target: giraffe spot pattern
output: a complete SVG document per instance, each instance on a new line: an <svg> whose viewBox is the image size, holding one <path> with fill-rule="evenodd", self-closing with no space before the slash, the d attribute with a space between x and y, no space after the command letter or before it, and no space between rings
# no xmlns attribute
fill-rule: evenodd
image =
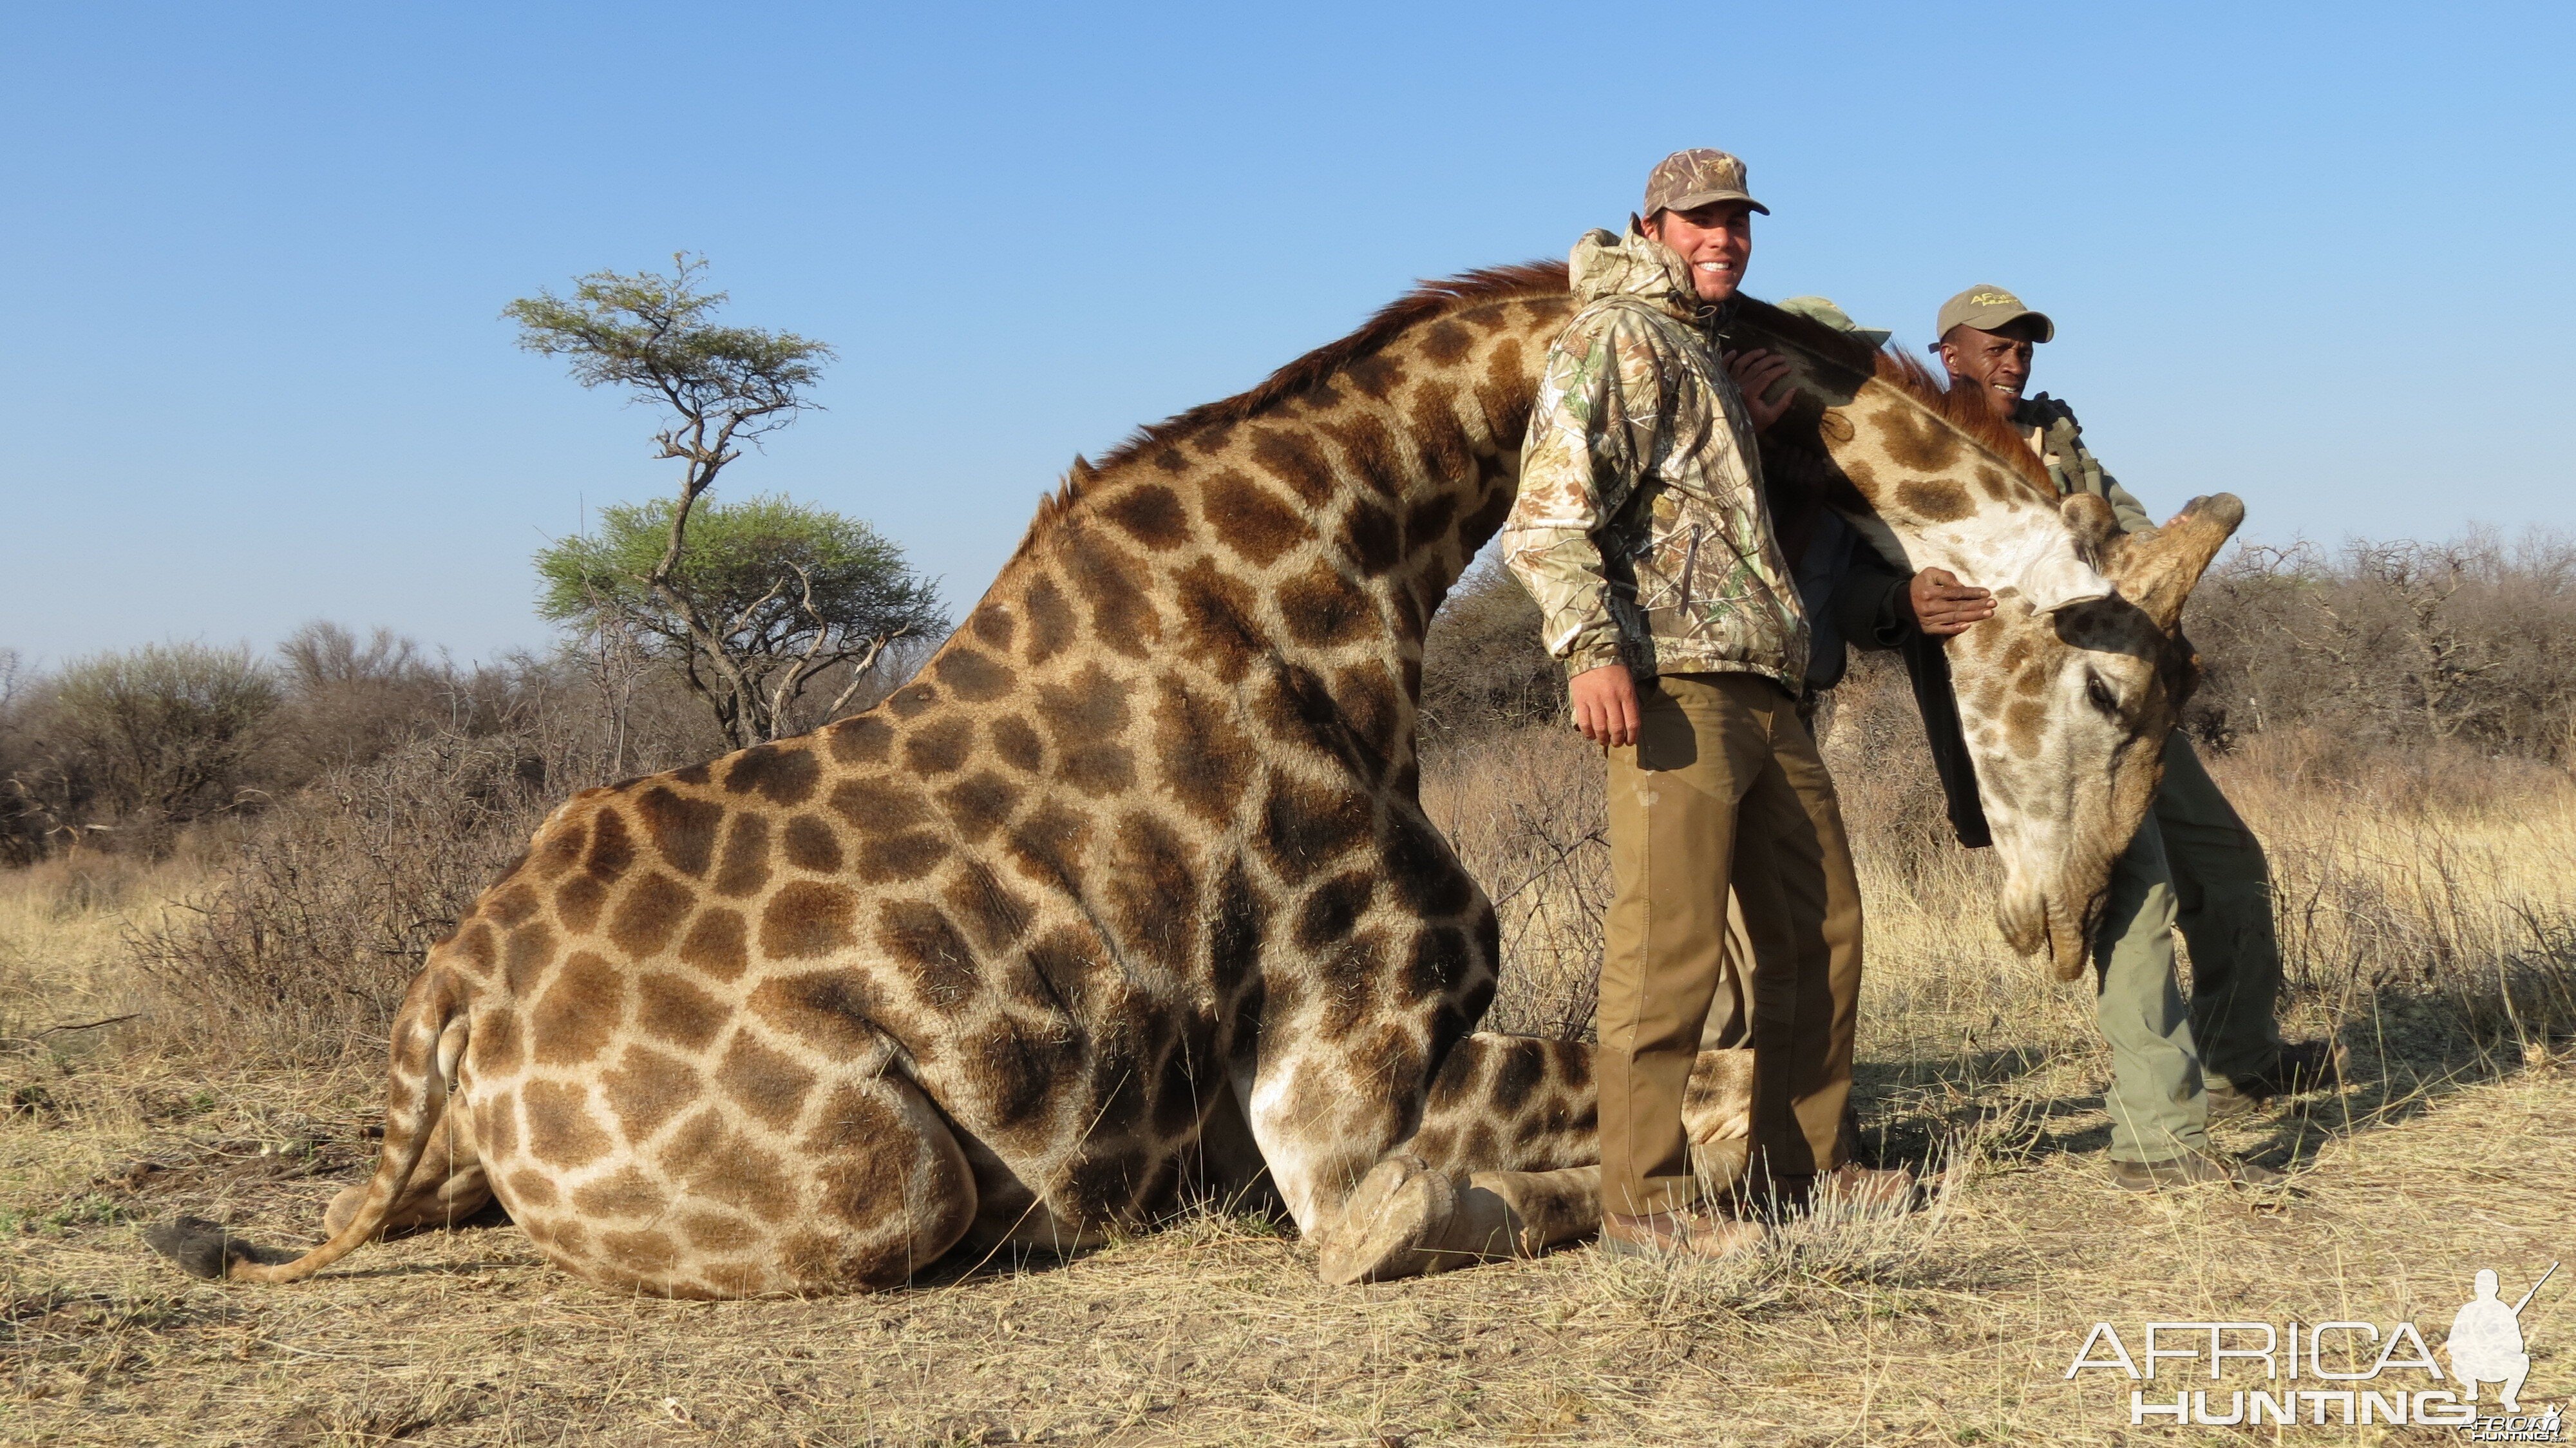
<svg viewBox="0 0 2576 1448"><path fill-rule="evenodd" d="M700 914L683 940L678 953L681 961L720 981L731 981L741 976L748 967L747 932L743 915L731 909L714 907Z"/></svg>
<svg viewBox="0 0 2576 1448"><path fill-rule="evenodd" d="M725 777L725 789L736 794L756 791L770 803L784 808L800 804L813 793L820 775L820 765L808 750L766 743L740 752Z"/></svg>
<svg viewBox="0 0 2576 1448"><path fill-rule="evenodd" d="M772 897L761 917L760 944L763 954L771 960L808 959L828 955L848 945L853 938L851 926L857 910L856 897L844 887L820 882L798 881L784 886Z"/></svg>
<svg viewBox="0 0 2576 1448"><path fill-rule="evenodd" d="M635 804L646 834L666 862L683 875L702 879L712 860L724 808L711 802L689 799L664 786L656 785L644 791Z"/></svg>

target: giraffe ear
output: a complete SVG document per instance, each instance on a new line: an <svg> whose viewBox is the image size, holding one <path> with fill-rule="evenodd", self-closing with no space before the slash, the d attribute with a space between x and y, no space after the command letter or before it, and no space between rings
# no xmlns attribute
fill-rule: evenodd
<svg viewBox="0 0 2576 1448"><path fill-rule="evenodd" d="M2155 534L2131 537L2119 548L2114 573L2120 592L2147 613L2160 629L2170 634L2176 629L2184 603L2216 553L2242 522L2244 511L2241 501L2231 494L2195 498Z"/></svg>

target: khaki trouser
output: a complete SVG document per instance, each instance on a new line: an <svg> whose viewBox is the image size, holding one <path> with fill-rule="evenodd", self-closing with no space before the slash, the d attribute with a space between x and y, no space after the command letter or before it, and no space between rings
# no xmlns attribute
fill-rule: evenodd
<svg viewBox="0 0 2576 1448"><path fill-rule="evenodd" d="M1598 1083L1603 1205L1609 1211L1636 1213L1686 1206L1700 1197L1682 1120L1683 1094L1714 998L1724 985L1729 886L1739 897L1750 960L1748 1018L1754 1058L1750 1139L1715 1143L1706 1161L1721 1191L1749 1177L1793 1177L1839 1167L1838 1133L1849 1090L1861 960L1861 906L1834 789L1790 695L1767 679L1745 674L1672 675L1640 683L1640 742L1609 752L1609 821L1616 893L1608 914L1599 1003Z"/></svg>
<svg viewBox="0 0 2576 1448"><path fill-rule="evenodd" d="M2177 732L2167 742L2164 778L2149 818L2114 867L2104 917L2094 943L2098 1022L2113 1050L2114 1079L2108 1101L2113 1121L2112 1158L2147 1163L2207 1149L2205 1081L2268 1071L2280 1048L2274 1012L2281 971L2272 919L2268 873L2259 844L2205 771L2186 738ZM2172 932L2178 923L2191 948L2194 988L2187 1004L2181 994Z"/></svg>

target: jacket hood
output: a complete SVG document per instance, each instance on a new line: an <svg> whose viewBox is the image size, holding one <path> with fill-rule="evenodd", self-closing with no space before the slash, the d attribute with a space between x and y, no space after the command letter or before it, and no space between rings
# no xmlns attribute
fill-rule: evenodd
<svg viewBox="0 0 2576 1448"><path fill-rule="evenodd" d="M1579 239L1569 254L1569 282L1579 307L1617 295L1643 300L1683 321L1700 322L1702 309L1684 261L1663 244L1633 229L1622 235L1596 228Z"/></svg>

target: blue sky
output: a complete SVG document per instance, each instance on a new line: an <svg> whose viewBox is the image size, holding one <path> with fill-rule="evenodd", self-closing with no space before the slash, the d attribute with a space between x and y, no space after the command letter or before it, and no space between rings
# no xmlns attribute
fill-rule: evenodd
<svg viewBox="0 0 2576 1448"><path fill-rule="evenodd" d="M1427 275L1562 252L1583 228L1622 221L1651 162L1684 144L1737 150L1767 203L1748 288L1764 297L1820 291L1919 345L1943 296L1980 280L2010 285L2060 322L2036 383L2077 403L2099 454L2157 512L2220 488L2247 499L2251 537L2449 536L2472 524L2576 526L2576 469L2560 439L2570 386L2571 38L2564 6L1417 6L1131 7L40 5L1 5L0 377L12 416L1 458L0 642L42 662L169 637L268 645L307 618L389 625L467 657L543 642L528 557L596 505L666 490L647 416L514 349L503 304L593 269L661 266L681 247L706 254L739 322L796 329L839 348L814 415L726 474L731 491L782 491L875 521L964 607L978 596L1062 466L1146 421L1242 388Z"/></svg>

